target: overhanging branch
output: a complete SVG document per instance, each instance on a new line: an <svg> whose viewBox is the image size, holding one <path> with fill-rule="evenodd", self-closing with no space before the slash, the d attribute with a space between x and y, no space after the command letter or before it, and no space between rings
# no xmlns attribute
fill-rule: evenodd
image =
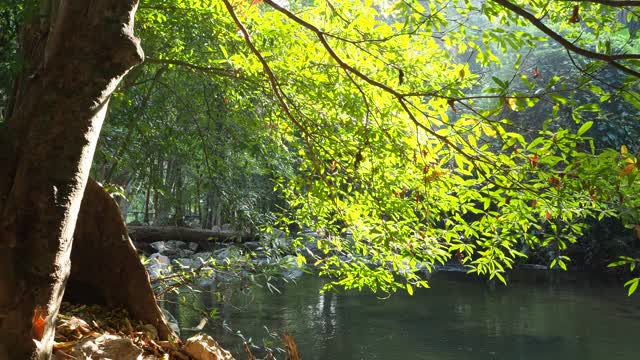
<svg viewBox="0 0 640 360"><path fill-rule="evenodd" d="M603 61L620 70L630 75L640 78L640 72L632 69L618 62L620 60L640 60L640 54L620 54L610 55L594 52L580 47L571 42L567 39L547 26L539 19L521 7L506 0L490 0L496 3L528 21L534 26L568 50L572 52L583 56L587 58Z"/></svg>
<svg viewBox="0 0 640 360"><path fill-rule="evenodd" d="M640 6L640 1L628 0L579 0L583 2L595 3L607 6L614 7L635 7ZM576 0L561 0L559 1L574 2L579 2Z"/></svg>
<svg viewBox="0 0 640 360"><path fill-rule="evenodd" d="M219 68L199 65L180 60L166 59L158 59L146 57L145 59L145 63L156 64L170 65L174 65L184 67L193 70L221 76L232 77L236 77L237 73L236 71L224 68Z"/></svg>

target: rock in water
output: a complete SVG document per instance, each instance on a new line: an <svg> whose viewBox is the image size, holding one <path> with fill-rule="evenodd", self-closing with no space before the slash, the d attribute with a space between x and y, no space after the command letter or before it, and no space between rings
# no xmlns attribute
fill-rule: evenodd
<svg viewBox="0 0 640 360"><path fill-rule="evenodd" d="M195 360L234 360L233 356L229 352L225 350L211 337L205 334L197 334L187 340L183 348L183 350Z"/></svg>

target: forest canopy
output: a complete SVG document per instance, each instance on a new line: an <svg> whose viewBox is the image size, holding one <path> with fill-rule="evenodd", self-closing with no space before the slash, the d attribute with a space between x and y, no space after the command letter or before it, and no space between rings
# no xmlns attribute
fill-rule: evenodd
<svg viewBox="0 0 640 360"><path fill-rule="evenodd" d="M613 221L626 228L631 237L640 237L639 122L640 40L638 36L638 2L630 1L401 0L333 1L143 0L136 15L136 26L146 54L146 62L129 73L113 99L93 166L93 177L128 198L129 207L143 214L141 222L182 223L190 216L197 217L204 228L229 222L242 229L311 229L322 236L316 243L323 253L313 264L335 281L327 285L387 292L428 286L420 272L453 259L475 272L505 282L505 272L524 257L540 255L552 267L565 269L570 265L569 248L600 222ZM17 36L17 31L2 32L0 79L7 79L19 67L12 41L3 42L5 36ZM637 255L629 244L605 255L608 262L635 270ZM22 9L18 3L0 6L7 29L14 29ZM10 82L3 81L0 108L8 107ZM632 278L627 284L634 291L640 278Z"/></svg>

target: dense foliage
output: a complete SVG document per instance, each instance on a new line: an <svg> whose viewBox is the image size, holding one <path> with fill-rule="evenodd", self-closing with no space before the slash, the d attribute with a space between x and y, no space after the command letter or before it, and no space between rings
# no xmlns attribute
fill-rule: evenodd
<svg viewBox="0 0 640 360"><path fill-rule="evenodd" d="M334 279L333 286L388 292L429 286L420 273L448 260L458 260L474 272L504 281L504 273L520 259L531 255L565 270L570 263L569 250L595 224L611 221L627 228L625 246L604 254L607 261L634 269L639 257L630 241L640 236L639 123L640 97L638 93L640 42L637 33L638 16L635 2L614 1L402 0L325 1L143 0L138 11L137 25L148 60L129 74L112 104L94 167L94 177L128 197L130 220L155 223L178 223L197 218L204 228L231 222L235 227L253 231L261 227L310 228L322 236L317 244L325 255L314 260L321 273ZM634 277L627 285L632 292L640 280ZM590 240L602 245L611 239L599 238Z"/></svg>

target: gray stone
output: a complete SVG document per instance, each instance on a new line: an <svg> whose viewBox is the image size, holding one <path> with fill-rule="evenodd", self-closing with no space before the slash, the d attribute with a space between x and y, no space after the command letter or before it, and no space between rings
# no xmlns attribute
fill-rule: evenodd
<svg viewBox="0 0 640 360"><path fill-rule="evenodd" d="M155 280L156 279L167 274L168 274L168 266L166 266L158 264L154 264L154 265L147 266L147 271L151 280Z"/></svg>
<svg viewBox="0 0 640 360"><path fill-rule="evenodd" d="M217 250L215 250L213 255L216 259L221 260L223 260L227 258L231 258L239 256L241 252L239 248L235 246L228 246Z"/></svg>
<svg viewBox="0 0 640 360"><path fill-rule="evenodd" d="M175 253L174 257L181 258L185 258L194 255L194 251L186 249L178 249Z"/></svg>
<svg viewBox="0 0 640 360"><path fill-rule="evenodd" d="M158 253L154 253L149 257L150 261L150 265L157 264L162 265L166 265L166 266L170 265L170 260L168 256L162 255Z"/></svg>
<svg viewBox="0 0 640 360"><path fill-rule="evenodd" d="M188 249L194 252L194 253L198 250L199 246L199 244L195 242L190 242L188 245Z"/></svg>
<svg viewBox="0 0 640 360"><path fill-rule="evenodd" d="M196 260L189 258L180 258L173 260L175 264L179 266L180 267L192 268L196 267L200 265Z"/></svg>
<svg viewBox="0 0 640 360"><path fill-rule="evenodd" d="M180 249L185 248L187 247L187 243L182 241L176 240L168 240L170 241L166 241L166 245L171 248L176 249Z"/></svg>
<svg viewBox="0 0 640 360"><path fill-rule="evenodd" d="M155 251L167 256L172 256L174 257L180 255L182 250L187 248L187 243L182 241L172 240L167 241L160 241L149 244Z"/></svg>
<svg viewBox="0 0 640 360"><path fill-rule="evenodd" d="M161 252L164 250L166 246L164 241L158 241L150 244L148 245L156 252Z"/></svg>
<svg viewBox="0 0 640 360"><path fill-rule="evenodd" d="M192 258L196 267L202 265L206 262L212 257L212 253L210 252L200 252L191 256L191 260Z"/></svg>

